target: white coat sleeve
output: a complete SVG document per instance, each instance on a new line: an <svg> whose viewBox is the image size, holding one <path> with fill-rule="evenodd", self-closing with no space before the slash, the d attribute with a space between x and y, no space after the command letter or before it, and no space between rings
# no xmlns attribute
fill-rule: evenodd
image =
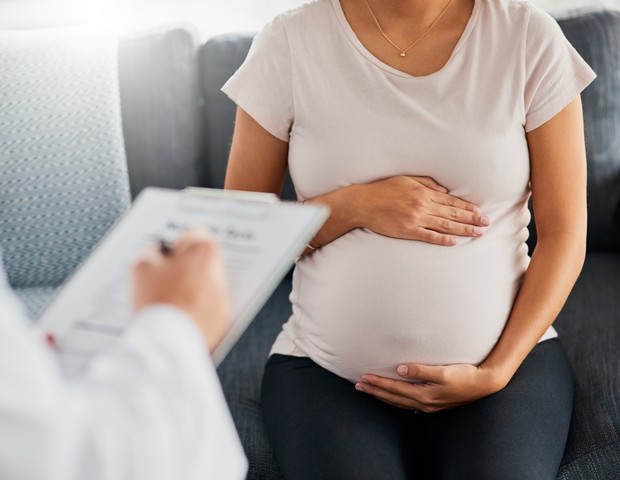
<svg viewBox="0 0 620 480"><path fill-rule="evenodd" d="M216 479L220 480L245 478L247 463L213 367L196 326L180 311L168 306L151 307L140 314L125 337L108 353L97 358L84 376L70 383L62 378L52 351L39 340L27 323L23 310L8 288L0 268L0 478L14 480L157 479Z"/></svg>

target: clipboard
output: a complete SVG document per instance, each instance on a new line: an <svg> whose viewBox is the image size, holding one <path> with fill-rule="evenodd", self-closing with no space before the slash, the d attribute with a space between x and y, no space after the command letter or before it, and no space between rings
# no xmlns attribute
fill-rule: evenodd
<svg viewBox="0 0 620 480"><path fill-rule="evenodd" d="M37 322L37 326L42 335L52 335L58 349L61 368L66 376L79 375L94 357L112 347L131 323L131 269L141 249L157 240L171 241L187 228L202 227L212 232L219 242L228 282L232 311L232 326L211 355L216 366L220 364L329 215L328 207L281 201L274 194L194 188L179 191L148 187L139 194L132 207L105 236L91 254L75 272Z"/></svg>

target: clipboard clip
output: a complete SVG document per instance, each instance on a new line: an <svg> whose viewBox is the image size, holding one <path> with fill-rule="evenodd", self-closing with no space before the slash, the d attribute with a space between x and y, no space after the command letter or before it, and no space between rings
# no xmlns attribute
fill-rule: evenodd
<svg viewBox="0 0 620 480"><path fill-rule="evenodd" d="M209 212L222 213L237 217L261 219L269 215L272 209L278 206L280 202L279 198L275 195L271 193L227 190L193 187L189 187L181 191L178 207L183 210L202 213Z"/></svg>

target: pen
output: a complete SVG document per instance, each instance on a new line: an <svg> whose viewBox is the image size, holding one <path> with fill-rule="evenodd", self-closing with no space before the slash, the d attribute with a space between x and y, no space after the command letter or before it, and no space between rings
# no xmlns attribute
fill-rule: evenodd
<svg viewBox="0 0 620 480"><path fill-rule="evenodd" d="M167 256L171 254L173 249L172 248L172 243L163 239L159 239L158 243L159 245L159 249L162 254L162 255Z"/></svg>

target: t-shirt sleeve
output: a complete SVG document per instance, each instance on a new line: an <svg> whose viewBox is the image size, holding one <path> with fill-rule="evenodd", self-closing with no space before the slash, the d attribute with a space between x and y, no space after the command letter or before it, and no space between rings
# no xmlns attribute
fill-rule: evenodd
<svg viewBox="0 0 620 480"><path fill-rule="evenodd" d="M285 142L289 142L289 134L294 116L293 105L291 59L288 40L283 18L277 16L271 23L267 24L261 32L255 37L246 59L242 65L223 87L222 91L272 135Z"/></svg>
<svg viewBox="0 0 620 480"><path fill-rule="evenodd" d="M526 37L525 63L526 67L525 99L525 109L526 115L525 128L526 132L534 130L555 116L573 100L595 79L596 75L565 37L557 22L549 15L532 5L530 13Z"/></svg>

